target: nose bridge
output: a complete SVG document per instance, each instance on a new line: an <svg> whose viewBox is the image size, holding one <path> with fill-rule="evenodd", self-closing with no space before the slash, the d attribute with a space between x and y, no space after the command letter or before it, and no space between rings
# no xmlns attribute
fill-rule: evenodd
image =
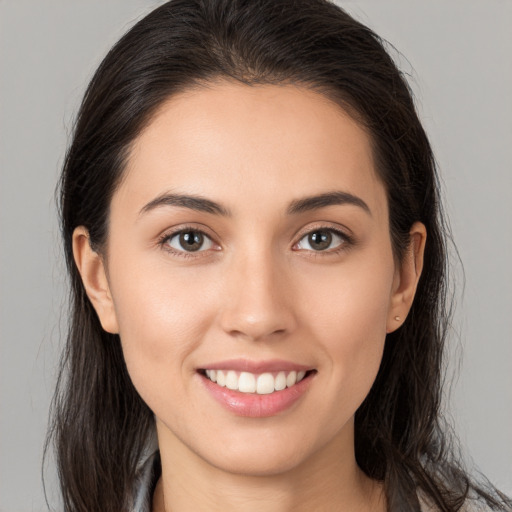
<svg viewBox="0 0 512 512"><path fill-rule="evenodd" d="M230 263L227 292L228 296L222 316L222 327L229 334L255 340L259 340L274 334L283 334L292 330L295 324L294 317L287 288L287 273L282 266L282 262L269 243L265 246L254 244L250 244L243 250L237 251Z"/></svg>

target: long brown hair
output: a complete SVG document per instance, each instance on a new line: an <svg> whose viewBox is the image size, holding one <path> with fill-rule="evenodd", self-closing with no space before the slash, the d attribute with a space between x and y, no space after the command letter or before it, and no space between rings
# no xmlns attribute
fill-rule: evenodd
<svg viewBox="0 0 512 512"><path fill-rule="evenodd" d="M355 415L355 443L357 463L369 477L385 482L389 510L419 510L418 492L441 511L456 512L469 495L478 497L497 510L508 510L512 502L490 486L485 489L473 482L454 457L448 429L443 424L440 410L443 357L450 306L447 296L446 228L442 219L435 162L429 142L416 113L408 85L375 33L326 0L173 0L156 9L137 24L112 48L90 82L79 112L60 181L60 210L65 251L70 279L70 326L53 406L53 420L48 438L54 441L65 511L102 512L129 510L137 464L154 427L153 415L132 385L124 363L119 337L103 331L93 308L86 295L72 255L72 232L80 224L88 228L93 249L101 252L108 236L109 203L121 178L130 146L159 106L172 95L196 84L224 78L250 85L294 83L314 89L336 101L371 133L378 174L387 189L390 217L390 233L396 258L400 259L409 242L409 229L416 220L425 223L428 234L424 268L412 309L402 328L387 336L381 368L369 394Z"/></svg>

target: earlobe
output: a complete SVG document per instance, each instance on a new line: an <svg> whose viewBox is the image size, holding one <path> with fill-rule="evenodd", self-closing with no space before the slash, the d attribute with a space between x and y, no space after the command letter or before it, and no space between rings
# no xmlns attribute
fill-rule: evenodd
<svg viewBox="0 0 512 512"><path fill-rule="evenodd" d="M411 228L410 233L410 242L399 268L397 269L395 277L388 316L386 333L389 333L394 331L402 325L412 305L415 295L417 287L423 268L423 261L427 234L425 226L420 222L415 222Z"/></svg>
<svg viewBox="0 0 512 512"><path fill-rule="evenodd" d="M73 251L74 259L81 277L86 293L94 308L99 318L101 324L104 330L115 335L119 332L117 320L103 259L100 254L92 249L88 231L84 226L78 226L73 233Z"/></svg>

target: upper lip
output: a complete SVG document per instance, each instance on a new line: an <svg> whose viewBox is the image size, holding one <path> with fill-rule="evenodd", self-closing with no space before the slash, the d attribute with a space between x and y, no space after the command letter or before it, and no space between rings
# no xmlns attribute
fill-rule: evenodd
<svg viewBox="0 0 512 512"><path fill-rule="evenodd" d="M244 359L232 359L230 360L219 361L200 367L201 370L231 370L259 374L267 372L286 371L306 371L313 370L313 367L284 360L277 359L256 361Z"/></svg>

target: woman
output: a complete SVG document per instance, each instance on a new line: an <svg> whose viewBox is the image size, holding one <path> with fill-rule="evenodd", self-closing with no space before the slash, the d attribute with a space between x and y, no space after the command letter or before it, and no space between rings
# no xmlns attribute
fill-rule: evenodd
<svg viewBox="0 0 512 512"><path fill-rule="evenodd" d="M74 138L66 158L61 185L61 215L74 306L53 428L66 510L333 510L457 510L478 501L498 510L509 510L512 502L492 488L486 490L470 480L452 456L439 412L442 352L448 315L445 306L445 242L433 157L406 84L376 35L331 4L320 0L182 1L165 3L130 30L109 53L92 80L79 113Z"/></svg>

